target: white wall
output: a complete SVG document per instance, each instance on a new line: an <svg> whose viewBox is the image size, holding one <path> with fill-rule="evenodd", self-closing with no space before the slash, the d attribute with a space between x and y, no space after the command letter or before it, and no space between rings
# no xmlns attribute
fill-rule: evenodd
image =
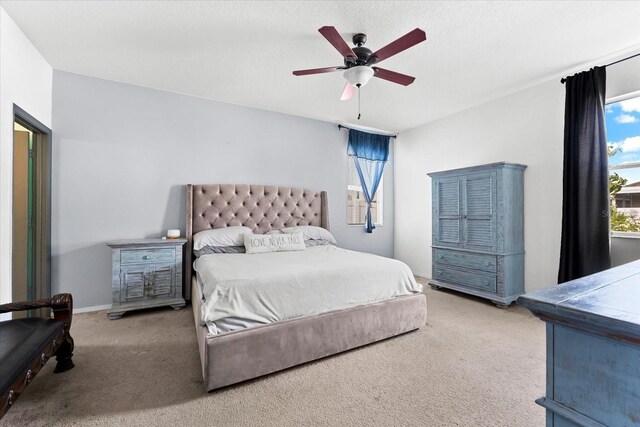
<svg viewBox="0 0 640 427"><path fill-rule="evenodd" d="M416 274L431 278L431 182L426 173L500 161L516 162L528 165L525 175L525 287L528 292L557 283L561 230L564 108L564 88L558 78L500 99L427 124L404 133L399 137L396 146L397 167L395 173L396 192L395 257L409 264ZM607 68L607 96L611 97L640 89L639 58ZM618 251L614 251L614 263L618 262Z"/></svg>
<svg viewBox="0 0 640 427"><path fill-rule="evenodd" d="M11 302L12 216L12 171L13 149L13 104L17 105L51 129L52 109L52 68L40 54L4 10L0 6L0 303Z"/></svg>
<svg viewBox="0 0 640 427"><path fill-rule="evenodd" d="M393 253L393 157L385 170L384 185L384 223L371 234L364 233L364 226L347 226L347 133L334 124L202 99L63 72L55 70L53 90L53 167L52 188L53 292L70 291L74 296L74 307L81 307L111 304L111 254L104 242L115 239L160 236L170 228L184 229L185 184L220 183L266 184L301 187L328 191L331 230L341 246L391 257Z"/></svg>
<svg viewBox="0 0 640 427"><path fill-rule="evenodd" d="M640 90L640 57L635 57L635 58L607 67L607 82L606 93L607 99L613 98ZM628 55L631 56L633 52Z"/></svg>
<svg viewBox="0 0 640 427"><path fill-rule="evenodd" d="M408 263L416 274L431 278L431 182L427 172L445 170L500 161L508 161L528 165L525 175L525 283L528 291L554 283L558 264L561 225L562 187L563 86L556 80L431 123L402 134L396 145L396 210L395 257Z"/></svg>

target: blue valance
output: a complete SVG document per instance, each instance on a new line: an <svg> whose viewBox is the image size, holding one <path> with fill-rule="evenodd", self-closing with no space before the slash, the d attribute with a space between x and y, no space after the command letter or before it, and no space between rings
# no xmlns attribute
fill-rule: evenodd
<svg viewBox="0 0 640 427"><path fill-rule="evenodd" d="M373 134L352 129L350 129L349 132L348 151L348 155L354 157L371 161L380 161L387 162L389 155L389 144L390 136L377 134Z"/></svg>

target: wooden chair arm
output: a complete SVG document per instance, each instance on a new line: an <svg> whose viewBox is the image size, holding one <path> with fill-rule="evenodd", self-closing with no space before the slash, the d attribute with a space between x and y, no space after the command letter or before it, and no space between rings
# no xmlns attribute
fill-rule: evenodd
<svg viewBox="0 0 640 427"><path fill-rule="evenodd" d="M57 294L51 297L49 301L54 315L54 319L61 321L65 324L67 331L70 329L72 317L73 306L73 302L72 295L68 293L63 293L61 294Z"/></svg>
<svg viewBox="0 0 640 427"><path fill-rule="evenodd" d="M72 295L68 293L64 293L55 295L48 299L43 299L34 301L18 302L0 305L0 313L4 313L18 311L22 311L47 307L53 308L54 316L57 320L66 321L71 319L71 317L73 306Z"/></svg>

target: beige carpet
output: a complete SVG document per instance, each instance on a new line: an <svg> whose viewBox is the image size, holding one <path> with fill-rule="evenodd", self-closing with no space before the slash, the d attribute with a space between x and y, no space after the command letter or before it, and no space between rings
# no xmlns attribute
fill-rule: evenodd
<svg viewBox="0 0 640 427"><path fill-rule="evenodd" d="M62 374L53 374L54 361L49 362L0 423L4 425L37 426L70 425L94 426L121 425L311 426L540 426L544 425L544 410L533 402L544 392L545 360L544 323L519 306L500 311L488 302L451 292L427 290L428 324L418 331L211 393L204 392L191 308L176 312L169 308L128 314L116 321L108 320L105 311L75 315L71 332L75 339L74 369Z"/></svg>

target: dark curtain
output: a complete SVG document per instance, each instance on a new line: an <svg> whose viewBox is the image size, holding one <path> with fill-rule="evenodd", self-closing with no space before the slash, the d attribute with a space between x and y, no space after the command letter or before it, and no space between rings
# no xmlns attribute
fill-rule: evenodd
<svg viewBox="0 0 640 427"><path fill-rule="evenodd" d="M375 228L371 215L371 206L384 172L384 168L389 156L389 143L390 137L378 134L373 134L356 130L350 129L349 133L348 150L348 155L354 159L356 169L359 176L365 199L367 203L367 211L365 219L365 229L367 233L371 233Z"/></svg>
<svg viewBox="0 0 640 427"><path fill-rule="evenodd" d="M564 139L563 208L561 250L558 282L562 283L610 268L609 217L609 201L608 158L605 119L605 102L606 68L596 67L588 71L579 73L566 79Z"/></svg>

